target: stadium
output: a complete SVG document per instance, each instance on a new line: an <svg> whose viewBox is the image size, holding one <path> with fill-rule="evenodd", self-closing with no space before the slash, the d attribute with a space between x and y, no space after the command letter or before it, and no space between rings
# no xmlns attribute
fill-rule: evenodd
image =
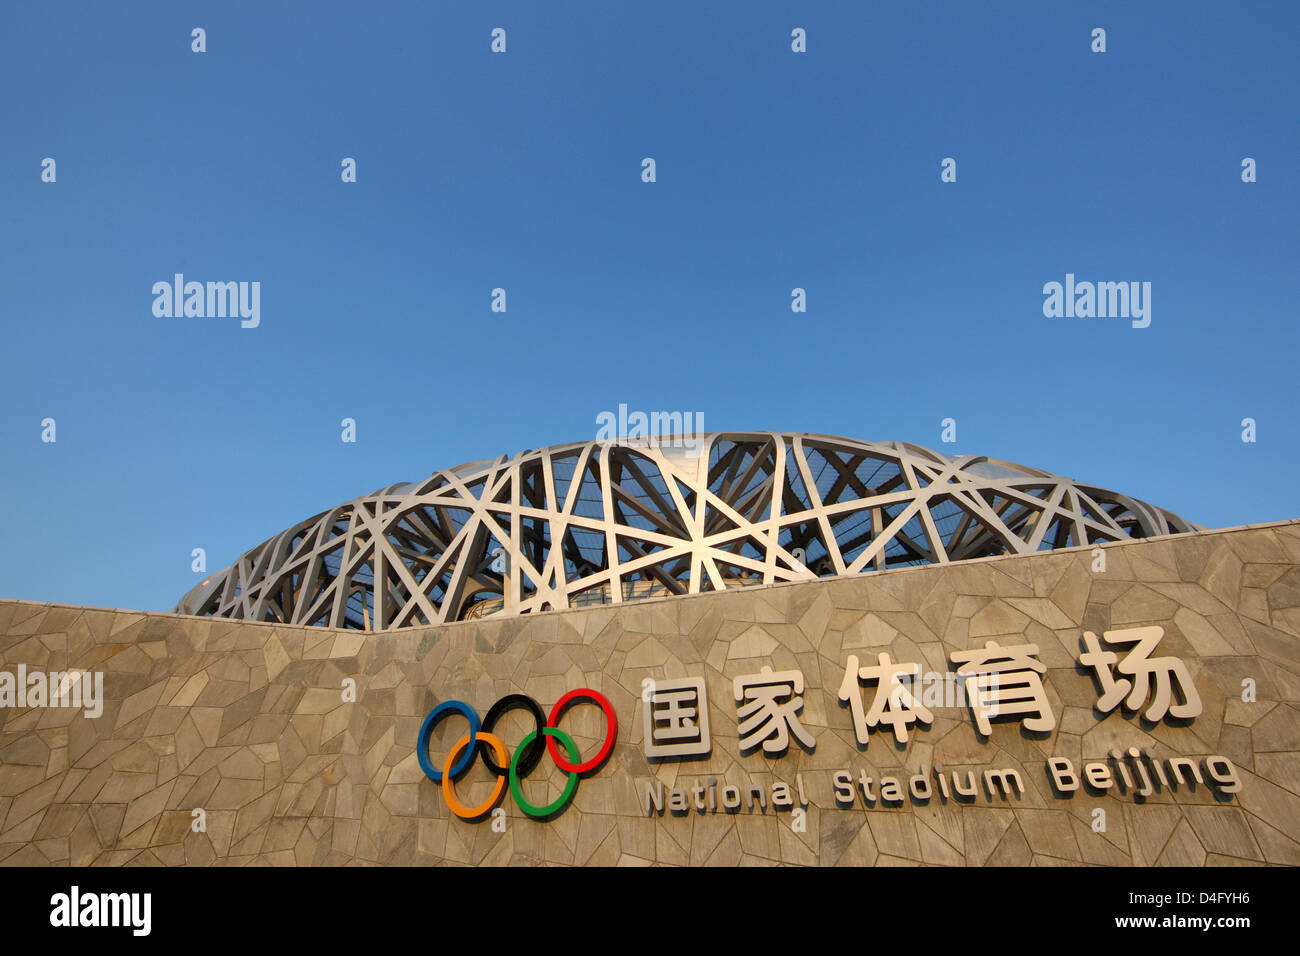
<svg viewBox="0 0 1300 956"><path fill-rule="evenodd" d="M1187 532L1195 527L1178 516L1133 498L1036 469L973 455L949 456L903 442L866 442L832 436L784 433L720 433L662 441L585 442L554 446L438 471L422 483L395 484L302 521L249 551L185 595L175 609L181 613L341 628L381 630L797 581Z"/></svg>
<svg viewBox="0 0 1300 956"><path fill-rule="evenodd" d="M1300 864L1300 801L1293 784L1300 692L1300 521L1208 530L1145 500L1035 468L977 455L951 455L910 444L787 432L729 432L557 445L452 467L348 501L281 531L198 583L167 613L0 600L0 704L4 715L0 797L10 807L0 840L5 865L700 865L1193 866Z"/></svg>

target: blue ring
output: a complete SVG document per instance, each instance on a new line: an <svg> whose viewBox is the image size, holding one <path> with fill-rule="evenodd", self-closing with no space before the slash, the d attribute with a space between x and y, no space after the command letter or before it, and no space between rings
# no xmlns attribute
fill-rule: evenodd
<svg viewBox="0 0 1300 956"><path fill-rule="evenodd" d="M435 707L426 717L421 727L417 741L417 756L421 769L434 783L442 784L443 773L434 767L428 758L428 748L432 731L437 722L452 712L458 713L465 717L470 726L470 743L461 759L449 771L454 778L468 768L477 754L477 737L481 725L479 716L474 709L464 702L452 700L444 702Z"/></svg>

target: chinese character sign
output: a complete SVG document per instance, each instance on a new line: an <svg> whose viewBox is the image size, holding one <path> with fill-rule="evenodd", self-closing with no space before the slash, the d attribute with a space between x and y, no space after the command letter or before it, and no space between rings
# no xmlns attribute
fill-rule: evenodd
<svg viewBox="0 0 1300 956"><path fill-rule="evenodd" d="M711 750L711 740L705 683L703 678L659 679L649 688L644 711L644 747L646 757L656 758L707 755Z"/></svg>
<svg viewBox="0 0 1300 956"><path fill-rule="evenodd" d="M804 679L802 672L797 670L774 672L765 665L759 674L737 677L733 683L734 694L738 707L738 729L740 750L744 752L761 744L765 753L780 754L787 750L791 734L806 748L811 749L815 746L815 739L801 724L797 715L803 706Z"/></svg>
<svg viewBox="0 0 1300 956"><path fill-rule="evenodd" d="M897 741L905 744L908 739L908 726L918 719L927 724L933 721L932 713L916 700L909 686L902 682L901 677L917 678L921 669L917 663L892 663L888 653L878 653L878 665L859 667L858 657L849 655L844 677L838 692L838 699L849 703L857 741L865 747L868 743L868 729L884 723L892 727ZM864 709L863 698L858 682L877 682L876 690L870 709Z"/></svg>
<svg viewBox="0 0 1300 956"><path fill-rule="evenodd" d="M1199 695L1186 665L1179 658L1169 656L1151 659L1150 655L1163 635L1163 628L1154 626L1104 631L1102 639L1110 645L1135 645L1121 663L1114 652L1102 649L1094 632L1085 631L1082 638L1086 651L1079 656L1079 663L1094 670L1103 691L1096 704L1098 710L1109 714L1127 694L1125 706L1128 710L1139 710L1146 702L1149 694L1154 690L1151 704L1144 715L1149 720L1158 723L1167 713L1177 718L1193 718L1200 715L1202 707ZM1172 703L1173 687L1176 683L1182 703ZM1133 679L1115 677L1113 669Z"/></svg>
<svg viewBox="0 0 1300 956"><path fill-rule="evenodd" d="M952 653L949 658L960 665L956 673L965 677L966 694L979 732L987 737L991 733L990 718L998 716L1021 716L1024 729L1037 732L1049 732L1057 726L1040 675L1046 672L1046 666L1035 658L1039 651L1036 643L1003 647L995 641L986 641L985 648Z"/></svg>

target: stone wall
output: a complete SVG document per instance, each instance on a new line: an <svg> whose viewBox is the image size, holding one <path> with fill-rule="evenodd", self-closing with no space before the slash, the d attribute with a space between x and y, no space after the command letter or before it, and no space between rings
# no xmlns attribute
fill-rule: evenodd
<svg viewBox="0 0 1300 956"><path fill-rule="evenodd" d="M557 613L373 634L10 601L0 602L0 672L94 670L104 674L103 714L95 720L73 707L0 708L0 860L8 864L645 864L1183 864L1300 864L1300 525L1294 522L1106 546L1104 573L1089 548ZM506 792L503 819L468 822L450 816L440 788L419 769L414 746L424 715L441 700L462 699L482 714L505 693L528 693L547 711L567 690L596 688L611 700L620 723L613 755L579 783L571 805L546 822L527 818ZM850 712L836 700L849 654L873 664L879 651L937 673L953 669L947 655L988 641L1037 644L1056 728L1040 735L1003 720L981 738L967 707L935 708L931 724L913 724L906 747L878 726L865 749L856 744ZM1204 708L1195 720L1150 723L1127 711L1097 712L1098 684L1078 663L1080 634L1148 624L1165 628L1158 651L1188 666ZM1132 745L1161 757L1223 755L1237 767L1241 791L1224 794L1209 786L1163 788L1143 801L1127 791L1054 793L1044 764L1049 755L1083 762ZM800 721L816 742L776 756L739 751L732 679L763 668L801 671L806 683ZM650 763L643 753L644 680L704 677L712 727L711 757ZM831 775L932 779L937 765L951 771L1015 768L1024 780L1024 793L889 803L836 805ZM720 787L803 783L808 805L799 810L646 812L648 782L688 787L711 778ZM605 726L597 708L579 705L559 720L586 756L597 748ZM558 793L563 775L545 758L523 786L537 804ZM494 782L480 761L456 786L466 803L481 800ZM430 748L438 765L465 725L439 724ZM530 723L514 710L497 728L511 751ZM343 700L346 678L356 680L356 702ZM1254 681L1255 702L1242 701L1246 680ZM205 830L194 832L195 808L202 808ZM1094 830L1097 808L1105 811L1105 832Z"/></svg>

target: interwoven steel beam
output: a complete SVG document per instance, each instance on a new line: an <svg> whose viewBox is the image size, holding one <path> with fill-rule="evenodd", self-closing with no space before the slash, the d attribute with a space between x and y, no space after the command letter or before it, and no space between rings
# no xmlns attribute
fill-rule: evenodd
<svg viewBox="0 0 1300 956"><path fill-rule="evenodd" d="M830 436L766 432L709 434L660 444L654 440L592 441L556 446L440 471L421 483L394 485L305 520L253 549L190 591L175 608L183 613L333 627L379 630L707 591L1036 551L1195 530L1185 519L1135 499L1031 468L972 455L949 456L900 442L866 442Z"/></svg>

